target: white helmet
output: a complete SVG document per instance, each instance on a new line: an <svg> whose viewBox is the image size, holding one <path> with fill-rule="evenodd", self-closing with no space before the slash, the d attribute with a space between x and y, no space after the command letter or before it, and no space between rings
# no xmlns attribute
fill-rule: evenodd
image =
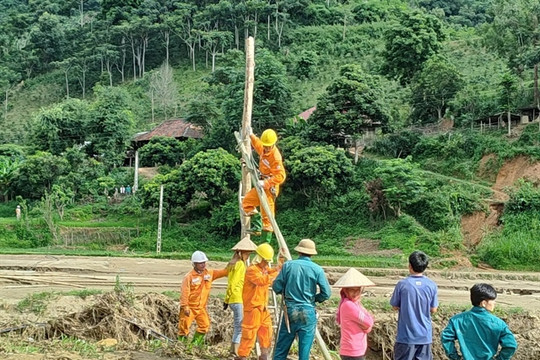
<svg viewBox="0 0 540 360"><path fill-rule="evenodd" d="M200 251L196 251L192 254L191 259L191 261L194 263L198 263L207 262L208 260L208 259L204 252Z"/></svg>

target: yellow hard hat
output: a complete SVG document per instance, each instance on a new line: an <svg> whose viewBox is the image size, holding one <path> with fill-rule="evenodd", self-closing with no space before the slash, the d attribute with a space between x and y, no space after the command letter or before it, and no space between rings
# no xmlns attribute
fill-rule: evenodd
<svg viewBox="0 0 540 360"><path fill-rule="evenodd" d="M270 146L274 145L277 141L277 135L275 131L271 129L267 129L262 133L261 137L261 141L264 147L265 146Z"/></svg>
<svg viewBox="0 0 540 360"><path fill-rule="evenodd" d="M261 258L265 260L271 262L274 256L274 251L270 244L268 243L263 243L257 247L256 252Z"/></svg>

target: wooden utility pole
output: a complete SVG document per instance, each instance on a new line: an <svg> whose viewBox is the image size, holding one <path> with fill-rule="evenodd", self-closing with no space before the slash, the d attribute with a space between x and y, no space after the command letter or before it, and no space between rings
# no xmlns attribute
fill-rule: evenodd
<svg viewBox="0 0 540 360"><path fill-rule="evenodd" d="M135 152L135 166L134 177L133 194L134 194L137 192L138 188L138 181L139 163L139 156L138 149L136 149Z"/></svg>
<svg viewBox="0 0 540 360"><path fill-rule="evenodd" d="M162 184L160 187L159 213L158 214L158 232L157 237L156 252L159 254L161 251L161 246L162 226L162 220L163 200L164 187Z"/></svg>
<svg viewBox="0 0 540 360"><path fill-rule="evenodd" d="M250 140L253 103L255 58L254 47L254 37L250 37L246 39L245 49L246 47L246 64L245 83L244 102L241 135L242 141L245 148L249 153L249 157L251 158L251 140ZM243 198L251 188L251 176L245 165L242 169L242 177L239 203L240 209L242 205L241 202ZM247 232L250 226L250 218L243 215L243 211L240 211L241 223L241 239L248 235Z"/></svg>

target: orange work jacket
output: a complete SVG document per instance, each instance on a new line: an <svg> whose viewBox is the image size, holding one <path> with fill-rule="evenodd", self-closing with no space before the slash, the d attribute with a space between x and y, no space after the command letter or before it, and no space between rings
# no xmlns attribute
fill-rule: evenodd
<svg viewBox="0 0 540 360"><path fill-rule="evenodd" d="M268 190L274 186L276 197L279 192L279 185L285 181L286 175L281 154L275 145L272 149L265 154L264 151L264 147L260 139L256 136L252 134L251 139L252 146L260 157L259 164L259 169L264 181L264 189Z"/></svg>
<svg viewBox="0 0 540 360"><path fill-rule="evenodd" d="M243 291L243 305L245 311L249 311L259 307L266 307L268 303L268 299L269 287L277 276L279 272L279 270L275 268L263 268L260 263L248 267L245 277Z"/></svg>
<svg viewBox="0 0 540 360"><path fill-rule="evenodd" d="M227 268L223 269L217 270L211 270L205 269L201 274L197 273L194 269L187 274L185 276L182 283L180 301L180 307L184 309L200 309L206 307L206 306L210 291L212 282L216 279L223 277L227 275Z"/></svg>

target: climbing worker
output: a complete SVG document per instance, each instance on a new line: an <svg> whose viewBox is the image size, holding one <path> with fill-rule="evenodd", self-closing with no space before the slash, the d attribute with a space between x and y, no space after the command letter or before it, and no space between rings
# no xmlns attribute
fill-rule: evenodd
<svg viewBox="0 0 540 360"><path fill-rule="evenodd" d="M268 309L268 304L269 288L279 272L284 258L280 256L277 268L271 268L270 265L274 256L274 251L270 244L264 243L257 247L256 251L256 255L252 265L248 267L245 278L243 292L244 316L242 324L242 333L240 345L238 349L238 355L234 360L245 360L249 355L258 337L261 355L259 356L259 360L267 360L271 343L272 333L272 322L270 313Z"/></svg>
<svg viewBox="0 0 540 360"><path fill-rule="evenodd" d="M210 319L206 307L212 283L216 279L227 276L228 268L217 270L212 270L206 269L206 263L208 259L205 253L201 251L195 251L191 257L193 270L186 274L182 282L180 298L180 306L178 332L178 337L180 341L187 341L191 324L195 320L197 324L197 328L192 340L193 345L202 345L204 342L204 338L210 327ZM228 266L233 263L232 259Z"/></svg>
<svg viewBox="0 0 540 360"><path fill-rule="evenodd" d="M228 281L227 288L224 300L224 310L226 310L229 306L233 312L233 331L231 349L231 353L238 356L238 348L240 344L242 328L243 310L243 305L242 294L247 266L247 262L252 252L257 249L257 245L250 240L249 237L245 237L232 248L235 252L233 257L234 265L228 268Z"/></svg>
<svg viewBox="0 0 540 360"><path fill-rule="evenodd" d="M315 243L309 239L302 239L294 249L300 254L298 259L286 262L272 286L275 293L283 295L285 307L274 352L273 360L286 360L292 343L297 335L299 344L298 349L298 360L308 360L311 348L315 335L317 323L317 318L315 310L315 303L320 303L330 298L331 292L328 281L322 268L311 260L311 256L317 254ZM317 285L320 291L317 292Z"/></svg>
<svg viewBox="0 0 540 360"><path fill-rule="evenodd" d="M286 175L281 154L276 146L277 139L277 135L275 131L271 129L267 129L262 134L260 139L253 134L250 135L252 145L259 156L259 169L260 175L259 184L264 190L272 216L275 216L275 201L279 193L279 187L285 181ZM252 188L245 196L242 203L243 210L246 216L252 216L258 213L256 207L261 205L256 189ZM262 231L260 234L263 242L270 242L272 237L273 229L267 214L261 208L262 222ZM252 224L251 233L259 235L260 230L256 224Z"/></svg>
<svg viewBox="0 0 540 360"><path fill-rule="evenodd" d="M374 286L374 283L356 269L350 268L333 286L340 289L341 300L337 311L336 320L340 327L340 349L339 353L342 360L365 360L365 356L367 349L367 334L371 331L374 321L373 316L361 305L361 298L364 287L369 286Z"/></svg>

